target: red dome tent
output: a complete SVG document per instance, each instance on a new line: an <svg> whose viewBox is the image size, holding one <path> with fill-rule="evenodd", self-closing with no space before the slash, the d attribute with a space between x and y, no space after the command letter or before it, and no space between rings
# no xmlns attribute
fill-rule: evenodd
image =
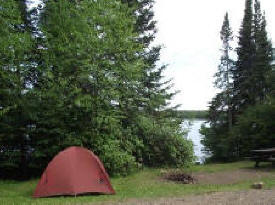
<svg viewBox="0 0 275 205"><path fill-rule="evenodd" d="M90 151L84 148L80 147L70 147L57 154L53 159L48 165L46 169L42 175L40 180L33 195L34 198L41 197L46 197L62 195L75 195L91 193L95 193L114 194L115 192L110 183L108 175L105 170L104 167L98 157Z"/></svg>

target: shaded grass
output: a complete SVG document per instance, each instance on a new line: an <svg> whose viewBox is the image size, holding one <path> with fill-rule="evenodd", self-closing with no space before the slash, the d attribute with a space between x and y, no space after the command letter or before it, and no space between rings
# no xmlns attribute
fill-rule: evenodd
<svg viewBox="0 0 275 205"><path fill-rule="evenodd" d="M34 189L38 181L39 180L32 180L24 182L8 181L0 181L0 205L30 205L64 205L85 204L95 202L101 202L108 201L117 202L132 198L147 198L170 197L176 197L193 194L197 194L221 191L227 191L244 190L249 189L251 185L254 181L252 180L244 181L240 183L227 185L215 185L211 184L207 185L194 184L186 185L165 181L161 179L161 169L144 169L144 170L126 177L122 177L112 178L112 184L117 193L116 195L81 196L79 197L60 197L50 198L32 199L31 196ZM245 168L249 168L254 166L254 162L236 162L238 163L220 164L212 164L197 166L192 167L194 168L187 170L194 172L200 172L211 173L223 171L227 171ZM274 175L269 175L271 176L260 179L265 183L265 188L270 188L275 187L275 182ZM266 165L264 169L269 165Z"/></svg>

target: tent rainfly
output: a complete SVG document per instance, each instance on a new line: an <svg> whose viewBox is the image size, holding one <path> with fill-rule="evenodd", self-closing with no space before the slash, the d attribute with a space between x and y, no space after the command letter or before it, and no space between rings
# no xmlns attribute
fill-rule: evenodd
<svg viewBox="0 0 275 205"><path fill-rule="evenodd" d="M110 183L109 177L105 170L104 166L96 155L92 152L87 149L80 147L70 147L57 154L49 164L42 175L40 180L34 192L33 196L34 198L67 195L71 195L75 196L78 195L95 193L110 194L116 194Z"/></svg>

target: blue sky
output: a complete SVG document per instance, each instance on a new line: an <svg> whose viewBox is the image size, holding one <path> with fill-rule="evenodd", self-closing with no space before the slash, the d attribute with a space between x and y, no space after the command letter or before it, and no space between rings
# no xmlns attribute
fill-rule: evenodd
<svg viewBox="0 0 275 205"><path fill-rule="evenodd" d="M192 110L207 109L208 103L217 91L213 86L213 76L217 69L219 62L221 45L219 32L220 32L225 12L228 11L231 25L235 36L237 36L243 18L244 10L245 0L211 0L207 1L203 0L155 0L155 18L158 22L158 33L155 43L163 45L164 47L161 53L161 63L169 65L164 74L166 78L173 78L174 85L174 89L181 92L173 99L172 104L182 104L181 109ZM267 29L269 33L269 37L275 42L275 4L274 0L260 0L262 8L266 13L267 24Z"/></svg>

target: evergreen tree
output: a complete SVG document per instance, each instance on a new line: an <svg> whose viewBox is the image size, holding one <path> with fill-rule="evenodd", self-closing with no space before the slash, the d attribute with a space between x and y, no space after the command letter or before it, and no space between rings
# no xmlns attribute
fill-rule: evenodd
<svg viewBox="0 0 275 205"><path fill-rule="evenodd" d="M254 22L254 36L256 49L255 56L255 62L253 65L253 72L251 78L251 86L253 87L253 91L251 94L256 102L263 103L266 97L271 91L271 85L268 79L272 69L271 67L272 57L272 46L267 36L266 27L266 23L265 16L262 14L259 1L255 0L254 9L255 7Z"/></svg>
<svg viewBox="0 0 275 205"><path fill-rule="evenodd" d="M48 74L48 86L43 86L42 90L43 96L42 102L46 102L44 109L48 112L37 113L39 121L33 136L33 146L37 147L37 154L42 157L44 164L57 152L70 145L83 145L93 150L106 164L106 168L112 172L124 172L129 170L122 170L127 163L131 169L134 159L126 150L121 150L120 143L123 143L120 121L125 115L117 108L117 104L122 107L130 104L131 99L129 96L137 81L139 69L142 62L135 57L135 53L139 51L139 45L133 41L135 36L131 28L133 20L127 16L127 9L114 1L103 1L97 2L84 1L78 2L59 1L61 2L48 1L43 15L42 30L46 37L46 49L43 57L46 63L44 69ZM51 137L44 138L45 132L51 127ZM50 145L51 149L44 150L43 147ZM112 155L106 153L108 148L111 153ZM52 119L47 121L42 119Z"/></svg>
<svg viewBox="0 0 275 205"><path fill-rule="evenodd" d="M84 1L47 0L41 16L35 11L27 12L24 4L6 2L7 8L13 9L14 5L20 5L20 19L22 23L16 24L16 28L21 29L19 33L12 28L1 38L7 38L9 32L13 34L29 36L21 45L16 40L23 38L14 39L6 43L2 48L8 48L16 42L16 49L24 51L14 58L4 56L5 52L1 52L2 59L15 59L10 67L1 66L1 89L5 90L10 84L15 86L4 94L1 93L0 111L1 123L0 140L3 166L6 170L5 175L10 170L19 175L18 164L23 165L29 176L39 175L55 154L66 147L74 145L84 146L92 150L100 157L110 174L125 174L138 166L137 162L149 165L166 165L181 166L191 163L193 154L190 142L184 139L180 126L180 121L176 118L173 110L162 109L167 105L167 101L171 96L160 81L162 69L155 69L156 62L159 57L159 48L153 48L150 53L149 45L154 36L151 32L152 24L151 7L148 11L145 6L152 3L144 1L140 10L141 14L133 13L140 1L130 7L115 0ZM4 15L1 20L8 22L13 20ZM16 66L22 68L22 72L15 72ZM40 20L33 21L31 15ZM136 21L140 15L145 18ZM9 30L1 24L1 29ZM16 90L16 95L9 94ZM16 77L16 81L9 77ZM11 166L7 165L12 160ZM144 25L148 22L148 28Z"/></svg>
<svg viewBox="0 0 275 205"><path fill-rule="evenodd" d="M274 101L272 98L272 78L273 74L271 66L272 57L271 44L267 37L265 16L262 14L259 1L255 0L254 7L252 11L252 0L246 0L245 12L244 17L240 31L239 40L237 51L238 58L235 66L232 67L233 81L233 91L230 95L232 96L232 121L233 129L226 129L224 126L225 120L223 111L224 107L231 108L223 100L226 95L226 91L220 93L212 100L210 108L210 128L203 128L202 131L206 136L203 142L208 150L209 148L214 154L213 158L221 158L225 160L231 159L249 155L251 149L263 148L272 143L272 137L267 137L271 131L271 127L264 116L268 111L272 109ZM217 84L222 85L219 72ZM267 124L267 129L264 129L263 122ZM272 112L270 112L270 119L274 117ZM259 119L255 120L257 115Z"/></svg>
<svg viewBox="0 0 275 205"><path fill-rule="evenodd" d="M274 118L274 113L269 111L274 107L274 101L268 97L271 93L271 84L269 80L272 74L271 62L272 60L272 47L270 42L267 37L265 16L262 14L259 1L255 0L254 6L253 31L253 38L255 45L255 52L253 57L253 61L251 73L247 80L250 86L250 91L249 95L252 100L247 109L242 110L243 114L239 117L238 121L234 130L234 135L238 136L240 149L240 155L243 156L249 155L251 149L269 148L268 146L272 145L272 140L273 136L269 134L272 133L272 126L267 122L266 113L269 112L268 117L270 119ZM250 123L251 128L248 128ZM266 127L262 125L265 123ZM254 118L258 118L257 120Z"/></svg>
<svg viewBox="0 0 275 205"><path fill-rule="evenodd" d="M156 21L154 21L154 14L153 10L154 0L143 0L139 1L135 0L121 0L131 8L136 19L135 30L139 35L138 41L142 44L143 49L139 52L139 56L144 62L141 81L138 88L139 99L135 101L138 109L138 113L130 112L128 116L126 126L129 126L129 123L133 125L138 125L138 129L134 128L134 134L144 141L145 147L141 150L142 154L137 157L147 165L152 165L159 160L159 164L164 164L168 162L167 160L161 160L167 153L164 148L160 148L164 139L160 136L164 137L162 133L156 132L159 130L158 125L168 130L172 128L175 133L171 132L170 137L178 135L180 136L179 132L182 121L183 120L178 117L179 115L175 108L169 108L169 102L176 93L169 93L169 89L171 88L170 81L163 82L163 72L166 66L162 66L158 67L157 63L159 59L161 47L159 46L152 47L151 44L155 38L156 30ZM155 150L154 153L159 153L154 156L150 150ZM155 136L155 140L152 140L152 137L148 138L150 136L148 135ZM152 128L149 134L148 132L148 126Z"/></svg>
<svg viewBox="0 0 275 205"><path fill-rule="evenodd" d="M225 97L224 101L225 108L223 109L226 113L227 111L228 126L228 130L232 130L232 76L232 72L234 68L234 61L231 56L232 50L232 48L230 44L233 40L233 33L229 23L228 14L229 13L226 13L222 27L222 29L220 33L222 42L222 47L221 51L222 51L221 63L218 68L218 72L215 75L216 78L215 85L218 88L223 92Z"/></svg>
<svg viewBox="0 0 275 205"><path fill-rule="evenodd" d="M155 1L153 0L122 0L122 2L127 2L129 7L133 9L133 13L136 17L135 31L139 34L138 41L143 44L143 48L139 55L144 61L143 75L142 80L142 88L140 92L144 100L139 106L146 110L146 111L152 115L159 115L156 111L161 109L162 110L167 108L168 102L177 93L169 93L170 85L170 81L163 82L163 78L162 74L166 66L158 66L157 63L159 61L161 48L160 46L153 46L151 45L155 38L156 32L157 32L156 25L157 22L154 19L154 15L153 8Z"/></svg>
<svg viewBox="0 0 275 205"><path fill-rule="evenodd" d="M234 105L236 110L240 113L249 105L253 105L257 102L263 102L264 99L268 92L270 92L270 83L268 83L268 74L271 70L272 50L271 44L267 37L265 16L262 13L260 7L260 2L256 0L254 6L254 15L252 9L252 0L247 0L246 5L245 14L242 26L240 31L239 42L239 46L237 49L238 58L235 71L234 69Z"/></svg>
<svg viewBox="0 0 275 205"><path fill-rule="evenodd" d="M232 72L234 68L234 61L231 56L232 56L232 50L231 43L233 40L233 33L230 26L228 17L228 13L226 13L224 19L220 35L222 42L222 46L221 53L222 51L221 62L218 67L218 71L215 75L216 79L215 82L215 86L221 90L212 100L210 103L209 112L209 116L210 128L205 127L200 131L207 137L202 141L208 151L212 151L214 158L217 158L225 160L228 156L235 157L237 153L233 148L233 144L230 136L230 132L232 129L233 123L232 96Z"/></svg>
<svg viewBox="0 0 275 205"><path fill-rule="evenodd" d="M21 172L20 177L24 176L26 170L27 150L28 148L30 117L31 110L29 109L30 99L32 99L30 76L30 65L28 61L30 52L32 48L32 41L30 33L26 31L24 21L24 14L21 2L13 0L9 1L1 0L0 3L0 80L0 140L1 148L0 164L1 174L9 176L10 175L15 177L15 170L20 168Z"/></svg>
<svg viewBox="0 0 275 205"><path fill-rule="evenodd" d="M210 127L202 126L200 133L205 136L201 143L205 146L205 151L212 153L212 159L217 160L227 161L229 157L233 158L236 156L236 152L233 151L232 146L232 142L230 138L228 127L228 113L226 112L227 102L224 100L227 98L227 94L224 92L220 92L211 100L209 108L208 120L209 120Z"/></svg>
<svg viewBox="0 0 275 205"><path fill-rule="evenodd" d="M234 79L233 88L233 99L234 109L237 113L241 113L248 105L255 103L255 99L250 95L254 90L250 80L253 72L253 65L255 57L255 42L253 36L253 19L252 0L246 0L244 18L241 27L239 35L239 39L237 51L238 58L236 63L236 67L233 72L233 81Z"/></svg>

